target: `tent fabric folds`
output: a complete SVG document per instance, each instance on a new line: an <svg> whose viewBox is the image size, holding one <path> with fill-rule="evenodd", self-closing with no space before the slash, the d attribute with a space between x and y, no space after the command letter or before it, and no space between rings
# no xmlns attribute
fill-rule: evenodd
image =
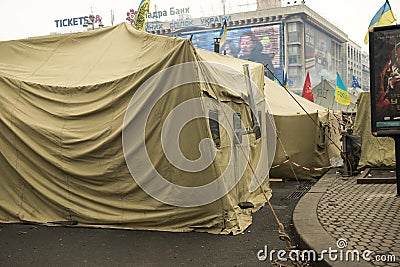
<svg viewBox="0 0 400 267"><path fill-rule="evenodd" d="M333 166L333 162L341 161L340 151L341 147L340 140L340 131L339 124L341 114L314 103L293 93L278 85L274 81L265 80L264 93L275 121L277 136L276 152L270 172L271 177L291 179L310 179L319 178Z"/></svg>
<svg viewBox="0 0 400 267"><path fill-rule="evenodd" d="M389 137L376 137L371 134L371 107L370 92L363 92L359 94L357 104L357 112L354 124L354 135L360 136L362 141L361 148L361 154L357 169L361 170L367 167L390 167L392 168L396 166L395 147L393 138Z"/></svg>
<svg viewBox="0 0 400 267"><path fill-rule="evenodd" d="M263 78L263 65L235 59L194 48L189 40L154 35L136 30L126 22L112 27L87 32L0 42L0 223L28 222L49 225L64 223L80 226L181 232L186 231L200 231L218 234L241 233L251 224L252 213L260 209L271 195L266 164L268 157L264 152L267 137L264 122L266 118L264 112L259 113L262 127L261 139L249 133L237 144L230 139L233 124L240 118L240 128L251 128L254 118L247 102L250 97L243 78L235 71L243 73L243 65L248 63L254 85L257 110L264 111ZM208 203L190 206L167 204L160 195L170 197L173 203L180 203L179 197L168 187L161 187L153 191L159 198L153 196L143 189L154 182L155 174L160 174L167 182L183 187L199 188L214 182L223 174L228 179L218 183L218 192L226 190L226 194ZM178 112L181 105L193 99L201 99L189 110L203 115L187 121L175 136L177 130L174 118L183 116L187 112ZM155 74L172 72L174 67L183 64L195 69L194 82L176 83L189 78L182 72L175 72L171 75L163 75L161 80L154 81ZM212 159L210 164L199 170L182 170L183 162L193 162L207 155ZM183 156L173 165L164 150L176 143ZM218 114L218 122L227 126L218 130L218 139L212 129L210 114ZM254 203L253 209L239 209L240 202ZM160 96L160 89L176 84L173 89ZM151 170L141 165L145 157L153 165ZM147 120L142 132L137 125L143 118ZM226 70L206 63L230 65ZM144 178L148 184L138 185L138 178ZM153 99L157 99L146 114L147 107ZM147 154L140 153L143 143ZM227 115L223 106L233 112ZM248 151L247 156L241 155L242 150ZM177 109L174 116L167 115ZM159 142L165 137L167 142ZM235 166L243 166L241 171ZM191 198L197 200L195 193Z"/></svg>

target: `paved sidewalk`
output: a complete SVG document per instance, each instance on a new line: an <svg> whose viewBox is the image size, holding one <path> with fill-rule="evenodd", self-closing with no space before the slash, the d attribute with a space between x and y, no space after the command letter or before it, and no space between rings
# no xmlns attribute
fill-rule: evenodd
<svg viewBox="0 0 400 267"><path fill-rule="evenodd" d="M400 198L396 194L397 184L357 184L357 178L361 176L343 177L338 173L336 169L332 169L324 175L296 205L293 215L293 223L300 240L300 248L316 251L319 257L324 256L322 260L311 264L318 266L400 266L400 243L399 239L400 229ZM366 263L362 257L372 260ZM329 249L338 251L329 254ZM387 171L388 175L394 176L396 175ZM360 261L351 260L359 257Z"/></svg>

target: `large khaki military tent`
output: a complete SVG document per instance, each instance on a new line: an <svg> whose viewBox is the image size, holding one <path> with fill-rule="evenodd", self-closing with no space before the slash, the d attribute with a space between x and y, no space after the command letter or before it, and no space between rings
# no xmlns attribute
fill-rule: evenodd
<svg viewBox="0 0 400 267"><path fill-rule="evenodd" d="M364 92L359 94L357 104L357 111L354 126L354 135L361 137L362 143L360 160L358 164L358 169L363 169L367 167L396 167L395 150L395 146L393 138L389 137L376 137L372 135L371 120L371 109L370 92Z"/></svg>
<svg viewBox="0 0 400 267"><path fill-rule="evenodd" d="M276 148L276 152L270 173L270 177L297 179L303 179L318 178L328 171L330 167L340 164L341 159L340 152L341 148L339 123L341 114L340 112L336 114L333 111L314 103L287 90L270 80L265 80L264 92L272 114L274 118L278 138Z"/></svg>
<svg viewBox="0 0 400 267"><path fill-rule="evenodd" d="M171 231L203 231L213 233L241 233L251 224L251 213L262 207L271 195L268 177L268 166L266 115L262 90L263 80L263 65L195 49L189 40L159 36L137 31L130 24L123 23L112 27L80 33L0 42L0 223L30 222L48 225L69 224L80 226ZM249 65L250 75L243 75L245 63ZM211 62L225 62L230 68ZM261 124L261 131L257 131L257 123Z"/></svg>
<svg viewBox="0 0 400 267"><path fill-rule="evenodd" d="M313 88L314 102L319 105L332 110L336 110L341 111L347 113L355 113L357 108L356 105L358 94L358 89L349 89L350 99L350 104L346 105L338 104L335 99L335 92L336 84L325 79L321 79L323 80Z"/></svg>

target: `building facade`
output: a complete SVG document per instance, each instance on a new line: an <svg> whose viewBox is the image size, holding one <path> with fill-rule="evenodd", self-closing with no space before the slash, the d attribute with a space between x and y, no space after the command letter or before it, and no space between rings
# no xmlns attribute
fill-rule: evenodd
<svg viewBox="0 0 400 267"><path fill-rule="evenodd" d="M370 66L369 55L367 52L363 51L361 55L361 79L360 83L363 90L368 91L370 90Z"/></svg>
<svg viewBox="0 0 400 267"><path fill-rule="evenodd" d="M346 55L346 72L347 74L344 81L350 88L352 84L352 77L355 76L359 82L360 84L361 82L362 66L361 54L362 55L360 46L349 40L345 45Z"/></svg>
<svg viewBox="0 0 400 267"><path fill-rule="evenodd" d="M332 81L336 81L336 73L339 73L346 85L351 88L352 75L356 76L364 90L369 82L369 72L365 71L367 63L361 61L366 58L361 52L361 47L350 40L348 35L307 6L303 1L293 5L283 6L279 0L257 0L257 10L237 13L198 18L193 18L188 14L182 14L179 19L164 22L148 20L147 31L157 34L173 36L191 39L195 47L215 51L223 22L227 20L227 42L219 48L218 52L263 63L269 66L265 73L283 82L286 73L291 91L301 92L308 71L312 84L318 84L323 78ZM243 36L250 34L257 41L258 57L255 52L245 56ZM184 13L185 8L171 11ZM161 14L165 11L157 11Z"/></svg>

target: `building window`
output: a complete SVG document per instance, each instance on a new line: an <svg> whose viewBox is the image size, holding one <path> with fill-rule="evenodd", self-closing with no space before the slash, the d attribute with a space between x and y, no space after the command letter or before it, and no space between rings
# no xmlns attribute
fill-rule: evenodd
<svg viewBox="0 0 400 267"><path fill-rule="evenodd" d="M297 32L292 32L294 33L288 33L288 41L291 42L299 42L299 37Z"/></svg>
<svg viewBox="0 0 400 267"><path fill-rule="evenodd" d="M295 76L299 74L299 69L297 68L289 68L288 72L289 76Z"/></svg>
<svg viewBox="0 0 400 267"><path fill-rule="evenodd" d="M290 65L291 64L300 64L301 60L300 61L300 56L298 55L289 55L288 60Z"/></svg>
<svg viewBox="0 0 400 267"><path fill-rule="evenodd" d="M299 27L300 29L300 24L296 23L289 23L287 24L288 30L287 28L288 36L288 42L300 42L300 32Z"/></svg>
<svg viewBox="0 0 400 267"><path fill-rule="evenodd" d="M289 23L287 24L288 26L288 32L297 32L297 23Z"/></svg>
<svg viewBox="0 0 400 267"><path fill-rule="evenodd" d="M300 47L297 45L292 45L288 46L288 53L292 55L299 55L300 53Z"/></svg>
<svg viewBox="0 0 400 267"><path fill-rule="evenodd" d="M301 71L301 68L297 67L289 67L288 72L288 76L289 76L291 81L292 81L294 87L299 86L303 86L304 79L301 79L300 75Z"/></svg>

